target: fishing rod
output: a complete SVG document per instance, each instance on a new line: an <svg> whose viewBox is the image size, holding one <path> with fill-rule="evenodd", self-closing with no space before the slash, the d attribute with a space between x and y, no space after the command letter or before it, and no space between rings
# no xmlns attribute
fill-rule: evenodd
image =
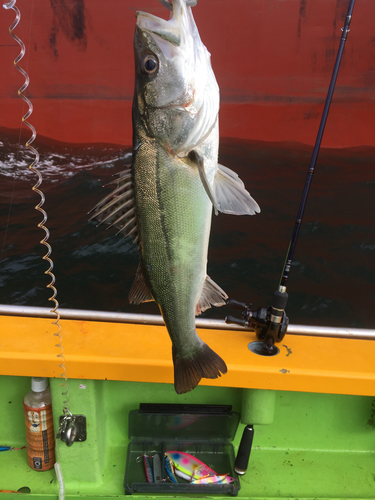
<svg viewBox="0 0 375 500"><path fill-rule="evenodd" d="M328 91L312 156L293 231L285 261L278 289L274 293L271 306L253 311L244 303L238 302L232 299L228 300L227 305L232 308L242 310L242 319L231 316L227 316L224 320L228 323L238 324L244 326L251 326L255 329L258 339L263 341L262 349L258 354L267 355L275 355L278 351L274 343L280 342L286 334L289 322L285 312L288 296L286 288L306 204L327 119L339 69L350 24L355 0L350 0L348 9L337 55Z"/></svg>
<svg viewBox="0 0 375 500"><path fill-rule="evenodd" d="M274 343L280 342L286 334L289 322L285 312L288 296L286 288L304 212L316 163L335 86L337 77L352 16L355 0L350 0L337 55L327 95L313 152L294 227L278 288L274 293L271 306L260 308L256 311L251 311L248 305L232 300L228 300L228 306L242 310L242 320L228 315L225 319L226 322L253 327L259 340L263 341L261 349L256 353L267 356L271 356L279 352ZM240 475L245 475L248 466L254 434L254 422L245 426L234 465L235 472Z"/></svg>

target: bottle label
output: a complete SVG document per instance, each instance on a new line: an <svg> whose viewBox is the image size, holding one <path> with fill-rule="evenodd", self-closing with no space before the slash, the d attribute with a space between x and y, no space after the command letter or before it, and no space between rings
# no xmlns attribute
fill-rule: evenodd
<svg viewBox="0 0 375 500"><path fill-rule="evenodd" d="M30 410L27 412L27 416L29 421L29 430L34 433L37 433L41 432L40 421L40 413L36 410Z"/></svg>
<svg viewBox="0 0 375 500"><path fill-rule="evenodd" d="M32 408L24 405L26 429L28 462L31 467L36 470L47 470L53 467L55 460L53 419L52 410L52 404L41 408Z"/></svg>

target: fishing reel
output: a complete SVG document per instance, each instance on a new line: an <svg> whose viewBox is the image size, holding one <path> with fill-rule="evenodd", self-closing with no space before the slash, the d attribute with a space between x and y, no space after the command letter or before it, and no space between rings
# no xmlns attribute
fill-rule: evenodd
<svg viewBox="0 0 375 500"><path fill-rule="evenodd" d="M226 316L225 321L228 324L236 324L245 327L250 327L254 328L258 339L264 343L259 354L267 356L271 356L277 353L277 349L275 343L282 341L287 331L290 319L286 316L285 309L288 298L286 291L276 290L273 296L272 305L260 308L255 311L251 311L250 306L232 299L227 300L227 305L231 308L241 310L242 319L231 316Z"/></svg>

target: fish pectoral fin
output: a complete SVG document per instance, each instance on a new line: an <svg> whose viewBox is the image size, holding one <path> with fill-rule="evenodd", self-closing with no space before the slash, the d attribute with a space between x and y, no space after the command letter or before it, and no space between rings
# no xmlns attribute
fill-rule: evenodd
<svg viewBox="0 0 375 500"><path fill-rule="evenodd" d="M244 184L235 172L222 165L218 164L218 170L215 177L214 190L214 195L219 211L223 213L237 215L253 215L260 212L260 207L245 188Z"/></svg>
<svg viewBox="0 0 375 500"><path fill-rule="evenodd" d="M137 270L135 279L129 293L129 302L135 305L139 305L140 303L153 301L154 299L150 291L148 286L142 269L141 264L139 264Z"/></svg>
<svg viewBox="0 0 375 500"><path fill-rule="evenodd" d="M188 157L193 164L197 167L201 181L208 196L213 205L215 211L215 215L218 215L219 208L215 199L215 197L208 180L205 172L204 165L204 161L202 156L198 154L194 149L188 153Z"/></svg>
<svg viewBox="0 0 375 500"><path fill-rule="evenodd" d="M117 188L104 198L91 210L92 214L90 220L97 220L99 224L106 223L111 227L113 226L117 228L119 233L122 232L127 236L132 237L134 243L138 243L138 238L137 221L135 211L134 193L133 191L130 168L127 168L125 171L121 172L116 180L110 182L109 184L117 184Z"/></svg>
<svg viewBox="0 0 375 500"><path fill-rule="evenodd" d="M212 306L219 307L225 305L228 298L227 294L207 275L203 285L202 293L199 300L196 306L196 315L200 314Z"/></svg>

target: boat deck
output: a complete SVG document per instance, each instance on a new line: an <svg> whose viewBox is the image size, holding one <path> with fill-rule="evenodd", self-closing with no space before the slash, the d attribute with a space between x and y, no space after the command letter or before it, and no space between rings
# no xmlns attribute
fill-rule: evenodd
<svg viewBox="0 0 375 500"><path fill-rule="evenodd" d="M206 380L190 393L179 396L174 392L172 381L172 364L169 340L164 326L76 320L61 320L64 351L66 360L71 412L87 416L87 441L73 444L70 448L59 442L67 498L85 497L107 499L125 495L124 480L127 447L130 437L128 433L128 414L143 402L225 404L244 415L242 404L252 389L275 390L275 409L272 424L254 425L255 435L248 471L240 480L239 498L250 499L373 499L375 492L374 474L375 444L374 419L375 409L375 386L373 364L375 344L372 340L287 335L280 346L280 353L273 357L263 357L249 351L248 344L256 338L253 332L242 330L199 330L201 337L225 358L229 373L217 380ZM31 375L50 377L53 402L55 428L63 407L63 399L55 328L50 319L2 315L0 319L0 410L4 424L0 431L0 444L19 447L26 443L21 399L29 391ZM57 498L58 486L54 470L41 473L29 470L24 449L0 453L0 489L14 491L26 487L30 497L47 500ZM238 426L233 445L237 450L246 421ZM167 494L135 495L142 498L168 498ZM14 493L0 493L1 500L14 498Z"/></svg>

